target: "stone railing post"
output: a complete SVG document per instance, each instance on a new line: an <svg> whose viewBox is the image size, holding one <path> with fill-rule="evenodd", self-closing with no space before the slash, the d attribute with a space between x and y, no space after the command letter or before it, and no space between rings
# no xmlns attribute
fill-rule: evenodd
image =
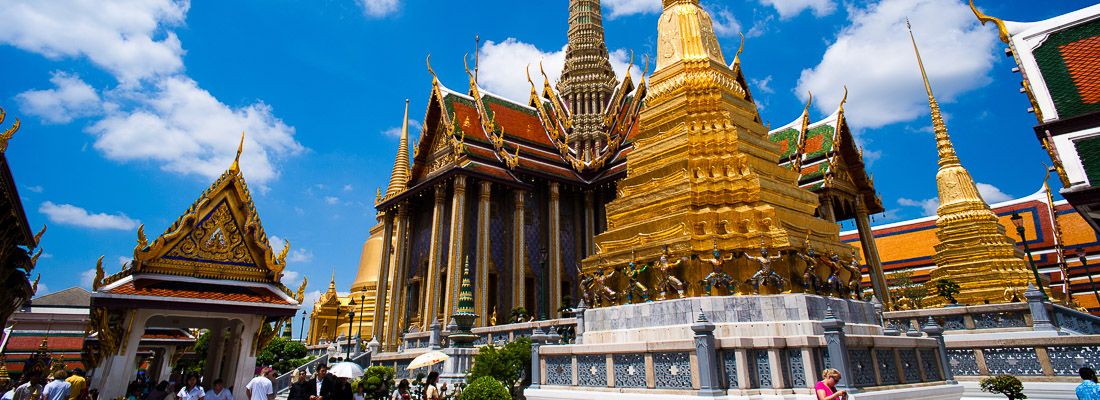
<svg viewBox="0 0 1100 400"><path fill-rule="evenodd" d="M842 376L839 382L837 382L837 387L846 390L850 393L858 391L851 383L852 376L850 367L848 350L843 329L845 322L837 318L830 305L828 306L825 314L825 318L822 322L830 363L830 367L838 370Z"/></svg>
<svg viewBox="0 0 1100 400"><path fill-rule="evenodd" d="M940 364L940 368L942 369L942 375L947 382L951 384L957 383L953 378L953 374L948 363L945 342L943 336L944 329L936 323L934 319L930 315L922 329L927 336L937 341Z"/></svg>
<svg viewBox="0 0 1100 400"><path fill-rule="evenodd" d="M1024 294L1027 300L1030 313L1031 313L1033 324L1032 328L1036 331L1052 331L1057 329L1052 323L1047 307L1047 296L1032 284L1030 284Z"/></svg>
<svg viewBox="0 0 1100 400"><path fill-rule="evenodd" d="M583 344L583 338L585 322L585 314L587 307L583 299L582 298L575 309L575 317L576 321L575 334L575 338L574 340L575 344Z"/></svg>
<svg viewBox="0 0 1100 400"><path fill-rule="evenodd" d="M377 337L373 337L371 341L367 344L368 350L372 356L377 356L380 351L381 345L379 342Z"/></svg>
<svg viewBox="0 0 1100 400"><path fill-rule="evenodd" d="M532 332L531 338L531 383L528 388L537 389L540 387L541 379L541 367L539 351L541 342L547 339L545 334L540 327L536 327Z"/></svg>
<svg viewBox="0 0 1100 400"><path fill-rule="evenodd" d="M700 387L699 396L716 397L724 395L719 378L717 351L714 333L715 325L708 320L704 313L700 310L696 322L690 326L693 332L699 372L699 381Z"/></svg>
<svg viewBox="0 0 1100 400"><path fill-rule="evenodd" d="M441 328L442 328L438 319L435 319L430 326L429 346L431 350L437 350L442 348L441 343Z"/></svg>

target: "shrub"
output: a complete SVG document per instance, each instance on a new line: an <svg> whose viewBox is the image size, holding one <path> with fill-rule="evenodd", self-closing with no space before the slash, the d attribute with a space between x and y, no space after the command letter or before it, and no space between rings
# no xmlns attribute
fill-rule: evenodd
<svg viewBox="0 0 1100 400"><path fill-rule="evenodd" d="M1004 395L1010 400L1018 400L1027 399L1027 397L1023 392L1023 386L1019 379L1010 375L998 375L980 380L980 387L982 391Z"/></svg>
<svg viewBox="0 0 1100 400"><path fill-rule="evenodd" d="M511 400L512 398L508 390L500 382L493 378L488 376L484 376L475 380L464 389L459 396L459 400Z"/></svg>
<svg viewBox="0 0 1100 400"><path fill-rule="evenodd" d="M391 388L395 387L394 382L395 372L393 368L382 366L373 366L366 369L360 384L364 385L365 397L369 399L386 399Z"/></svg>
<svg viewBox="0 0 1100 400"><path fill-rule="evenodd" d="M941 278L935 282L935 288L938 296L944 298L947 303L953 305L958 303L954 296L958 295L960 292L960 286L953 280L946 278Z"/></svg>
<svg viewBox="0 0 1100 400"><path fill-rule="evenodd" d="M531 360L531 342L529 338L521 337L502 347L489 345L480 348L478 354L474 357L473 365L467 377L467 382L472 383L484 377L490 377L503 384L510 393L517 393L521 388L525 378L530 376Z"/></svg>

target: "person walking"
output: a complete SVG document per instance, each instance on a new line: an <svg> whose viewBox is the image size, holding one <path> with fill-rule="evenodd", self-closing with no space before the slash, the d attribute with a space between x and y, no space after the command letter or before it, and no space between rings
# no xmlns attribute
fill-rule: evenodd
<svg viewBox="0 0 1100 400"><path fill-rule="evenodd" d="M442 400L442 395L439 388L436 386L438 382L439 374L437 371L431 371L427 377L425 382L426 386L425 391L425 400Z"/></svg>
<svg viewBox="0 0 1100 400"><path fill-rule="evenodd" d="M335 400L336 388L336 383L334 378L327 373L328 369L327 365L320 365L317 368L314 378L307 383L310 389L310 395L309 400Z"/></svg>
<svg viewBox="0 0 1100 400"><path fill-rule="evenodd" d="M205 397L206 400L234 400L232 392L224 387L224 383L222 379L219 378L214 380L212 384L214 386L206 392Z"/></svg>
<svg viewBox="0 0 1100 400"><path fill-rule="evenodd" d="M398 384L396 389L393 394L390 400L411 400L411 395L410 384L408 379L402 379Z"/></svg>
<svg viewBox="0 0 1100 400"><path fill-rule="evenodd" d="M30 372L25 374L26 376L26 381L15 389L13 393L13 400L42 400L42 379L38 372Z"/></svg>
<svg viewBox="0 0 1100 400"><path fill-rule="evenodd" d="M273 400L275 396L271 379L274 374L274 372L271 367L263 367L260 372L260 374L252 379L246 386L246 392L250 400Z"/></svg>
<svg viewBox="0 0 1100 400"><path fill-rule="evenodd" d="M296 369L292 374L291 384L287 400L309 400L310 396L310 389L308 383L309 382L304 371Z"/></svg>
<svg viewBox="0 0 1100 400"><path fill-rule="evenodd" d="M186 377L184 386L176 393L179 400L203 400L205 397L205 392L199 384L199 378L197 374L191 374Z"/></svg>
<svg viewBox="0 0 1100 400"><path fill-rule="evenodd" d="M837 383L841 379L841 375L839 371L830 367L822 372L822 380L816 383L814 390L815 389L817 400L847 400L847 392L843 390L837 391L835 387Z"/></svg>
<svg viewBox="0 0 1100 400"><path fill-rule="evenodd" d="M1075 394L1079 400L1100 400L1100 384L1097 383L1097 375L1094 369L1087 367L1083 367L1079 369L1079 375L1083 382L1076 387Z"/></svg>
<svg viewBox="0 0 1100 400"><path fill-rule="evenodd" d="M69 374L62 369L52 373L53 380L43 387L43 398L46 400L67 400L69 396L71 385L66 380Z"/></svg>
<svg viewBox="0 0 1100 400"><path fill-rule="evenodd" d="M68 400L87 400L88 396L87 388L87 382L84 371L80 368L74 368L71 375L66 380L64 380L70 384L70 390Z"/></svg>

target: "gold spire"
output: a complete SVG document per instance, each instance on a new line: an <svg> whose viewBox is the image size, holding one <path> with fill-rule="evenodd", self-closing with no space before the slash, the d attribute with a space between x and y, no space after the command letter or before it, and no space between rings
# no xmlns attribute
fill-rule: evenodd
<svg viewBox="0 0 1100 400"><path fill-rule="evenodd" d="M924 85L927 93L936 141L939 154L939 164L941 168L953 165L961 165L952 144L937 101L934 97L919 51L908 20L906 20L907 26L911 40L922 76Z"/></svg>
<svg viewBox="0 0 1100 400"><path fill-rule="evenodd" d="M405 189L408 181L409 158L408 149L408 117L409 99L405 100L405 109L398 151L391 174L391 178L385 196L390 197L400 193Z"/></svg>
<svg viewBox="0 0 1100 400"><path fill-rule="evenodd" d="M233 172L240 172L239 162L241 155L243 151L243 147L245 136L245 131L242 131L241 136L240 142L233 162L231 165L229 170Z"/></svg>
<svg viewBox="0 0 1100 400"><path fill-rule="evenodd" d="M966 169L962 166L951 142L937 102L934 97L911 27L907 19L907 26L927 93L936 140L939 159L936 179L939 202L937 210L936 235L939 240L933 257L936 267L930 274L933 280L949 279L960 286L961 292L956 298L965 304L999 303L1021 298L1030 280L1030 273L1014 240L1007 235L997 216L982 198L974 180Z"/></svg>

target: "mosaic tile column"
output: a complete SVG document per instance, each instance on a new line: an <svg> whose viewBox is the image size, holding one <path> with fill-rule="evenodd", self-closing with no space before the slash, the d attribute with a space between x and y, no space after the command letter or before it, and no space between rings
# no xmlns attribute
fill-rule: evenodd
<svg viewBox="0 0 1100 400"><path fill-rule="evenodd" d="M478 326L489 326L490 311L488 307L488 295L491 249L490 237L491 197L491 181L480 181L477 228L476 271L476 283L474 287L477 296L475 300L475 309L479 316Z"/></svg>
<svg viewBox="0 0 1100 400"><path fill-rule="evenodd" d="M549 286L548 290L549 296L549 309L547 314L551 319L560 317L557 312L561 307L561 285L562 269L560 231L559 183L555 182L551 182L549 187L550 197L549 208L548 212L549 216L549 253L548 257L549 267Z"/></svg>
<svg viewBox="0 0 1100 400"><path fill-rule="evenodd" d="M872 286L874 295L884 304L887 310L892 309L892 303L886 282L881 261L869 219L868 211L862 200L857 197L856 212L856 223L858 232L865 261L868 266L868 273Z"/></svg>
<svg viewBox="0 0 1100 400"><path fill-rule="evenodd" d="M453 179L451 217L448 256L449 260L447 270L446 288L443 315L443 321L451 321L450 315L455 312L458 297L464 259L464 244L466 192L466 176L457 174Z"/></svg>
<svg viewBox="0 0 1100 400"><path fill-rule="evenodd" d="M397 350L402 328L405 324L407 291L406 280L408 265L408 244L406 239L409 222L409 208L408 203L403 202L398 204L394 236L385 238L385 240L393 242L392 248L395 254L396 258L393 268L395 272L391 281L387 305L389 312L383 322L375 325L382 326L386 331L386 337L383 343L384 351L391 352Z"/></svg>
<svg viewBox="0 0 1100 400"><path fill-rule="evenodd" d="M585 245L586 257L594 254L595 221L594 196L593 191L586 191L584 194L584 229L586 239Z"/></svg>
<svg viewBox="0 0 1100 400"><path fill-rule="evenodd" d="M391 263L391 254L393 250L392 241L395 219L394 210L392 209L383 213L383 240L380 261L379 275L376 285L376 289L373 314L372 319L372 338L376 339L384 335L384 327L386 320L389 316L387 312L393 309L386 307L389 293L392 293L389 282Z"/></svg>
<svg viewBox="0 0 1100 400"><path fill-rule="evenodd" d="M513 220L513 233L512 280L513 284L512 291L512 308L520 307L524 307L526 290L525 285L525 273L524 262L527 255L524 230L525 228L525 198L526 192L522 190L516 190L514 193L515 204ZM528 310L529 313L534 310ZM504 315L510 315L509 312Z"/></svg>
<svg viewBox="0 0 1100 400"><path fill-rule="evenodd" d="M423 303L422 322L424 330L428 330L436 318L439 289L439 283L437 278L439 269L443 266L442 253L442 240L444 225L443 221L444 215L444 204L446 189L445 185L437 185L435 189L435 198L432 223L432 232L428 267L424 282L426 282L422 291Z"/></svg>

